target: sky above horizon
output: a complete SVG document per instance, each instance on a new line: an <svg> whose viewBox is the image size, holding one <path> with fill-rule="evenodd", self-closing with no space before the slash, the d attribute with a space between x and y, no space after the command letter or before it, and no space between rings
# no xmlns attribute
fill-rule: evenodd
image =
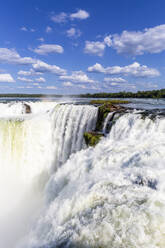
<svg viewBox="0 0 165 248"><path fill-rule="evenodd" d="M75 94L84 93L107 92L150 90L165 88L165 0L156 0L104 0L100 1L84 0L63 0L59 1L49 0L44 1L38 0L6 0L1 3L0 14L0 93L33 93L56 94Z"/></svg>

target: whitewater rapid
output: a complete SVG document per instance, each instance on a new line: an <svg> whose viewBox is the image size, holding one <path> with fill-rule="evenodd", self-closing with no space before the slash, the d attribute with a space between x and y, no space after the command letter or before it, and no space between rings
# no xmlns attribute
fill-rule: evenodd
<svg viewBox="0 0 165 248"><path fill-rule="evenodd" d="M158 118L154 121L149 118L143 118L139 113L129 113L120 117L112 128L110 134L105 138L94 148L90 148L83 150L71 156L69 160L55 173L49 181L45 190L45 205L40 216L29 233L19 246L21 247L97 247L148 248L165 247L165 185L164 181L165 175L165 160L164 156L165 142L165 118Z"/></svg>
<svg viewBox="0 0 165 248"><path fill-rule="evenodd" d="M86 147L83 141L83 136L84 132L95 128L97 112L97 107L68 104L60 104L53 102L35 102L28 103L31 110L31 114L26 114L25 103L14 103L0 104L0 189L0 247L6 248L17 247L17 240L26 233L31 223L31 221L42 206L43 192L46 183L52 174L68 159L70 155ZM16 227L14 221L18 224Z"/></svg>
<svg viewBox="0 0 165 248"><path fill-rule="evenodd" d="M60 104L52 103L43 110L40 102L37 112L37 103L31 103L36 112L29 115L19 112L19 119L5 117L0 119L0 164L2 173L0 175L1 191L0 197L8 195L6 202L9 207L3 209L1 204L0 239L0 247L7 248L96 248L165 248L165 155L165 117L159 113L151 115L134 110L123 114L114 114L112 125L109 135L106 131L108 123L112 116L108 116L103 125L103 130L107 135L101 139L99 144L94 147L87 148L83 139L83 133L87 130L93 130L96 124L97 114L97 108L86 105ZM12 211L15 205L14 218ZM22 202L17 206L19 201Z"/></svg>

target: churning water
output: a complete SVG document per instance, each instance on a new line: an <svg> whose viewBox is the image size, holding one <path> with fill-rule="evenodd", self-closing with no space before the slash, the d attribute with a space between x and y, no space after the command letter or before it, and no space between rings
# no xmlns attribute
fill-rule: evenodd
<svg viewBox="0 0 165 248"><path fill-rule="evenodd" d="M121 115L117 115L110 132L100 142L95 148L87 148L83 139L84 132L95 128L97 116L97 108L87 105L59 104L53 102L45 103L30 103L32 114L25 114L23 103L7 104L0 103L0 164L1 168L0 179L0 247L5 248L65 248L69 247L96 248L102 247L111 248L165 248L165 119L164 115L156 114L152 116L143 114L139 111L131 111Z"/></svg>

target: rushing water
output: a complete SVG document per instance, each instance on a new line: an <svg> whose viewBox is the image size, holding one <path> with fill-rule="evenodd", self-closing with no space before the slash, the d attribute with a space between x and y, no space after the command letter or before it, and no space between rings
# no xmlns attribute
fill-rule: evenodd
<svg viewBox="0 0 165 248"><path fill-rule="evenodd" d="M165 132L165 115L159 111L145 114L141 111L132 110L122 115L114 114L114 122L109 134L105 136L95 148L87 148L84 143L83 134L86 130L93 130L96 124L97 108L87 105L59 104L55 102L30 102L32 114L25 114L24 103L14 103L0 104L0 164L1 168L0 179L0 247L5 248L65 248L69 247L96 248L102 247L111 248L165 248L165 242ZM109 115L105 121L103 130L105 133L106 125L112 116Z"/></svg>

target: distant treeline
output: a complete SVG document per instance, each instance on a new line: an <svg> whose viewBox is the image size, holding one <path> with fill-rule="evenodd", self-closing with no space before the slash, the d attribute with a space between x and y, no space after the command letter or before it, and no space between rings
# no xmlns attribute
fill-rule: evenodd
<svg viewBox="0 0 165 248"><path fill-rule="evenodd" d="M81 97L86 98L165 98L165 89L160 89L162 90L143 91L139 91L135 93L131 92L126 92L124 91L116 93L98 93L90 94L90 93L78 95Z"/></svg>
<svg viewBox="0 0 165 248"><path fill-rule="evenodd" d="M89 94L91 93L76 95L67 95L67 97L73 97L92 98L165 98L165 89L160 89L162 90L143 91L139 91L135 93L131 92L122 91L122 92L112 93L108 93L102 92L104 93L99 93ZM50 97L48 98L55 97L65 97L65 95L56 95L50 94L52 95L44 94L0 94L0 97L8 97L23 98L27 98L25 97L32 98L43 98Z"/></svg>

